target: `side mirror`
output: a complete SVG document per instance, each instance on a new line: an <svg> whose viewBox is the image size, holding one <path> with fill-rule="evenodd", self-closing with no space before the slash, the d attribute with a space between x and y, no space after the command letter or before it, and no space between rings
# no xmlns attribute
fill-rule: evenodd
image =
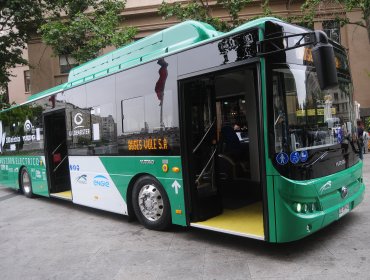
<svg viewBox="0 0 370 280"><path fill-rule="evenodd" d="M334 87L338 85L337 71L336 66L334 53L333 46L328 43L328 39L326 35L323 31L315 31L316 45L313 47L312 52L313 61L316 71L318 78L319 83L321 90L329 89Z"/></svg>

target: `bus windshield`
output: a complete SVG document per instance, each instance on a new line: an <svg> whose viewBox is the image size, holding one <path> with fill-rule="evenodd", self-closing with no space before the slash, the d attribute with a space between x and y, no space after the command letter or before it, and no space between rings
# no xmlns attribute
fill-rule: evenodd
<svg viewBox="0 0 370 280"><path fill-rule="evenodd" d="M339 85L335 88L323 91L320 88L315 70L311 66L292 64L276 64L272 70L273 112L275 143L275 152L278 153L282 151L297 151L330 146L341 143L350 135L354 128L352 97L352 86L351 81L342 77L338 77Z"/></svg>

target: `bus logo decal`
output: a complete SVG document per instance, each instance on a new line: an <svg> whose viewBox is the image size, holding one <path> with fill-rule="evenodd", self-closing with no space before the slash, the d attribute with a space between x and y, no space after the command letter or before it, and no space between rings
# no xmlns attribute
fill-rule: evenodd
<svg viewBox="0 0 370 280"><path fill-rule="evenodd" d="M330 189L332 185L332 181L329 181L325 183L320 189L320 194L323 194L326 190Z"/></svg>
<svg viewBox="0 0 370 280"><path fill-rule="evenodd" d="M31 122L29 121L31 120L26 120L24 124L24 131L28 133L29 133L31 132L33 127Z"/></svg>
<svg viewBox="0 0 370 280"><path fill-rule="evenodd" d="M87 176L88 175L84 174L82 175L81 175L77 177L76 178L76 182L82 184L87 184Z"/></svg>
<svg viewBox="0 0 370 280"><path fill-rule="evenodd" d="M345 164L346 162L346 160L344 159L336 162L336 167L338 167Z"/></svg>
<svg viewBox="0 0 370 280"><path fill-rule="evenodd" d="M93 182L94 186L95 186L108 187L106 188L110 187L110 184L108 178L102 175L98 175L93 178Z"/></svg>
<svg viewBox="0 0 370 280"><path fill-rule="evenodd" d="M67 133L71 137L87 136L91 134L90 128L85 128L86 125L89 125L87 124L83 124L84 121L83 114L79 112L80 113L76 113L73 117L73 115L72 113L73 119L73 129Z"/></svg>
<svg viewBox="0 0 370 280"><path fill-rule="evenodd" d="M83 118L81 113L77 113L74 117L74 123L78 126L76 127L75 128L75 129L79 127L84 127L80 125L83 123Z"/></svg>
<svg viewBox="0 0 370 280"><path fill-rule="evenodd" d="M341 196L343 199L347 197L348 195L348 188L344 186L341 188Z"/></svg>

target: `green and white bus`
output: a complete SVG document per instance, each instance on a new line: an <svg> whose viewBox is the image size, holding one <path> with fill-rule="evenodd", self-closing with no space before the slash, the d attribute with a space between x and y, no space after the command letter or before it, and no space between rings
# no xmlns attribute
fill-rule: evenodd
<svg viewBox="0 0 370 280"><path fill-rule="evenodd" d="M323 32L313 31L272 18L262 18L247 23L227 33L219 32L207 24L194 21L184 22L133 43L72 69L66 83L31 96L28 101L0 112L0 185L22 191L26 197L41 196L65 199L77 204L136 217L146 228L160 230L168 228L171 224L195 227L273 242L286 242L302 238L337 220L357 206L363 199L365 187L362 180L362 165L353 136L355 131L351 78L345 49L327 38Z"/></svg>

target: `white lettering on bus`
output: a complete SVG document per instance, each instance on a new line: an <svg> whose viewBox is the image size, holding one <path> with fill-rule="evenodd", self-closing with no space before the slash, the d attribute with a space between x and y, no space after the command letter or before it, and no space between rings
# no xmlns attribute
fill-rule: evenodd
<svg viewBox="0 0 370 280"><path fill-rule="evenodd" d="M18 157L7 157L3 158L0 158L0 164L4 164L7 165L12 164L19 165L38 166L40 165L40 159L38 158L19 157Z"/></svg>
<svg viewBox="0 0 370 280"><path fill-rule="evenodd" d="M87 129L81 129L77 130L69 131L69 136L77 136L86 135L90 135L90 130L89 128Z"/></svg>

